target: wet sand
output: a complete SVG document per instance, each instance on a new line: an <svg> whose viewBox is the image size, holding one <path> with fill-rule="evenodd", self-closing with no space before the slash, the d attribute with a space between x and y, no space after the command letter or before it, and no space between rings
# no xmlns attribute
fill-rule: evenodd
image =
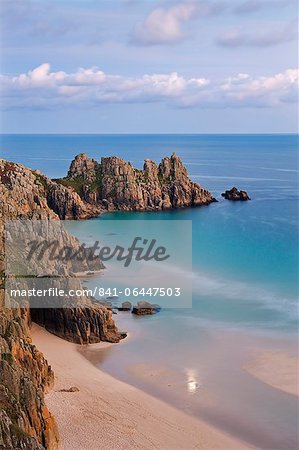
<svg viewBox="0 0 299 450"><path fill-rule="evenodd" d="M64 450L91 449L95 450L134 449L189 450L193 449L214 450L240 450L254 448L237 439L232 437L201 421L192 417L130 385L116 379L98 369L77 350L80 346L65 341L47 332L37 325L33 325L32 335L34 344L42 351L55 372L55 387L47 396L47 405L56 418L60 433L60 449ZM90 346L94 349L107 349L110 345L101 343ZM80 390L76 392L61 392L60 389L68 389L74 386Z"/></svg>
<svg viewBox="0 0 299 450"><path fill-rule="evenodd" d="M114 377L166 402L195 418L207 422L212 426L257 448L296 449L299 441L297 430L298 410L297 397L287 392L296 379L298 371L294 362L297 351L296 342L267 335L256 335L252 333L215 329L204 327L193 336L188 329L190 343L176 337L175 326L168 330L164 320L162 328L158 317L147 319L139 319L125 313L119 313L117 319L122 328L130 330L129 337L122 342L121 346L112 346L98 350L97 345L81 348L81 353L100 370L103 370ZM252 373L256 357L261 354L284 354L293 364L282 365L282 358L268 359L269 366L267 376L279 373L283 366L286 374L285 384L275 387L269 378L262 379ZM249 364L251 372L246 369Z"/></svg>
<svg viewBox="0 0 299 450"><path fill-rule="evenodd" d="M244 365L243 369L258 379L271 386L282 391L295 396L299 396L299 362L298 357L290 355L284 352L261 352L254 355L253 356L251 361Z"/></svg>

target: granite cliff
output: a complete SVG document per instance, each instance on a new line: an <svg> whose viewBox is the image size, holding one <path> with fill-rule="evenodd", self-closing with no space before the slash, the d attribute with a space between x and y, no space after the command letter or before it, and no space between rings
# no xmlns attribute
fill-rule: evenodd
<svg viewBox="0 0 299 450"><path fill-rule="evenodd" d="M54 374L43 356L32 344L30 336L31 319L44 326L50 331L68 340L82 344L104 340L118 342L122 336L118 332L112 317L112 312L103 306L94 305L91 299L85 299L86 308L80 303L76 308L60 309L47 308L30 310L29 306L10 308L4 308L4 289L5 285L4 264L4 221L26 219L42 221L59 221L59 217L68 218L90 217L94 212L89 210L75 191L57 184L38 172L32 171L19 164L0 160L0 271L1 275L0 296L0 450L30 450L56 450L58 446L58 431L54 420L45 403L45 392L53 386ZM63 233L59 238L75 247L80 243L67 233ZM65 267L66 271L76 271L77 267ZM86 271L96 267L85 266ZM74 277L75 284L81 282Z"/></svg>
<svg viewBox="0 0 299 450"><path fill-rule="evenodd" d="M209 191L204 189L198 184L191 181L181 159L174 153L169 157L163 158L159 165L150 160L145 160L143 170L135 169L131 163L115 156L102 158L100 163L82 153L75 157L70 166L68 173L65 178L54 180L59 184L72 189L78 194L85 204L105 210L125 210L148 211L200 206L209 204L215 200Z"/></svg>
<svg viewBox="0 0 299 450"><path fill-rule="evenodd" d="M58 446L58 430L54 419L46 405L44 396L46 391L53 386L54 374L41 352L31 343L30 332L30 316L28 308L4 309L4 294L2 288L0 294L0 351L1 355L0 364L0 449L6 450L10 449L19 450L56 450Z"/></svg>

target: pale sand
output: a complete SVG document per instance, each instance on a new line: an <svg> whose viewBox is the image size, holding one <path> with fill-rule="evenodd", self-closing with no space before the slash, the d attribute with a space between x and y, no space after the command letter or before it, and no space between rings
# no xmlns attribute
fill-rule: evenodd
<svg viewBox="0 0 299 450"><path fill-rule="evenodd" d="M250 362L243 367L247 372L267 384L273 387L292 395L299 396L299 359L295 356L291 356L285 352L266 351L255 354Z"/></svg>
<svg viewBox="0 0 299 450"><path fill-rule="evenodd" d="M54 370L56 379L54 389L47 396L47 405L56 418L60 433L60 450L67 450L140 450L150 449L163 450L189 450L193 449L214 450L244 450L252 447L200 421L137 389L114 378L98 369L77 351L78 346L63 340L50 334L40 327L33 325L32 335L34 344L42 351ZM60 389L67 389L73 386L79 387L79 392L59 392ZM111 344L99 343L91 347L104 348Z"/></svg>

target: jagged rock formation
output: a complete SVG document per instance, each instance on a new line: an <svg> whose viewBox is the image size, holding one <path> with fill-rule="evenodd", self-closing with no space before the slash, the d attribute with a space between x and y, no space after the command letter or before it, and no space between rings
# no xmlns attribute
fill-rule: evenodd
<svg viewBox="0 0 299 450"><path fill-rule="evenodd" d="M75 157L65 178L54 180L63 185L74 189L85 203L96 206L104 210L127 210L146 211L199 206L209 204L215 200L209 192L190 180L186 169L183 165L181 160L174 152L170 158L163 158L159 166L151 160L145 160L143 170L139 170L133 167L131 163L115 156L102 158L100 163L82 153Z"/></svg>
<svg viewBox="0 0 299 450"><path fill-rule="evenodd" d="M48 411L44 401L44 392L53 384L53 372L42 355L31 343L29 329L30 321L28 308L21 309L17 308L11 309L4 308L4 280L3 276L4 252L4 222L8 219L36 218L54 219L58 217L48 208L46 200L40 192L42 185L35 183L35 177L30 171L21 166L0 159L0 269L1 275L0 298L0 351L1 355L0 386L0 449L49 449L53 450L57 448L58 435L54 419Z"/></svg>
<svg viewBox="0 0 299 450"><path fill-rule="evenodd" d="M250 198L246 191L240 190L240 191L235 187L231 188L233 189L227 190L221 194L225 199L235 201L245 201L250 200Z"/></svg>
<svg viewBox="0 0 299 450"><path fill-rule="evenodd" d="M31 342L29 326L30 318L28 309L13 309L9 310L3 308L4 297L3 288L0 292L0 413L0 449L6 450L11 449L18 450L25 449L40 450L44 449L53 450L58 449L58 433L56 424L45 403L44 393L53 386L54 375L52 370L43 356Z"/></svg>
<svg viewBox="0 0 299 450"><path fill-rule="evenodd" d="M72 188L68 188L54 182L40 172L31 170L19 164L0 159L0 164L1 202L0 217L13 217L17 219L28 218L33 218L38 220L46 217L54 219L74 219L91 217L99 214L99 211L95 210L83 202L77 193Z"/></svg>
<svg viewBox="0 0 299 450"><path fill-rule="evenodd" d="M112 319L112 313L103 306L95 306L90 299L86 299L89 308L80 307L71 309L35 309L30 311L29 307L8 309L4 307L4 224L6 220L30 219L35 220L59 220L59 216L76 218L86 215L88 218L92 214L76 192L71 189L58 185L40 173L31 171L22 165L0 160L0 328L0 450L56 450L58 446L58 434L55 421L46 407L44 396L53 383L53 372L41 353L31 344L30 331L31 316L50 331L71 341L81 343L98 342L102 340L117 342L122 336L118 331ZM62 239L76 247L76 239L66 233ZM69 267L66 269L76 271L76 267ZM87 265L86 269L95 269Z"/></svg>
<svg viewBox="0 0 299 450"><path fill-rule="evenodd" d="M43 325L46 329L54 334L67 340L79 344L96 343L100 341L119 342L123 336L118 332L112 317L112 312L103 306L93 306L89 307L71 309L67 308L60 309L56 308L46 310L44 309L31 309L31 318L36 322Z"/></svg>
<svg viewBox="0 0 299 450"><path fill-rule="evenodd" d="M59 220L59 216L50 208L48 200L48 192L55 188L65 190L66 197L70 193L79 198L79 205L85 208L82 201L77 194L62 186L57 186L50 180L38 173L33 172L21 165L0 160L0 238L0 272L4 270L3 264L4 260L4 221L8 219ZM69 340L82 343L88 343L103 340L118 341L120 336L112 320L112 312L107 310L104 306L95 306L90 299L81 297L78 302L78 308L68 310L54 316L52 308L44 309L42 315L35 310L35 320L49 330L60 336L66 335ZM81 260L79 268L77 260L51 261L45 259L37 261L35 273L43 273L46 269L43 264L47 265L51 272L69 275L73 272L79 272L99 270L104 267L100 260L93 261ZM53 238L58 239L61 246L71 246L75 251L80 245L79 241L59 227L51 227L49 222L47 229L47 236L53 234ZM74 287L80 288L79 279L73 278ZM89 329L84 331L82 327L83 321ZM53 183L54 187L48 187L48 183ZM82 304L87 305L88 309L82 308ZM35 262L29 261L32 266Z"/></svg>

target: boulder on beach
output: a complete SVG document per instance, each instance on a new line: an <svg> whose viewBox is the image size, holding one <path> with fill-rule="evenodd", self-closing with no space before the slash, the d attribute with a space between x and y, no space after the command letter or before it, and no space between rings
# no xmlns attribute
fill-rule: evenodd
<svg viewBox="0 0 299 450"><path fill-rule="evenodd" d="M59 392L78 392L81 390L78 387L74 386L73 386L69 388L60 389Z"/></svg>
<svg viewBox="0 0 299 450"><path fill-rule="evenodd" d="M150 315L154 314L160 310L161 309L159 305L155 305L145 301L139 301L136 306L133 306L132 313L138 315Z"/></svg>
<svg viewBox="0 0 299 450"><path fill-rule="evenodd" d="M233 189L227 190L221 194L225 199L235 201L245 201L250 200L250 198L247 192L242 190L239 191L236 187L231 188Z"/></svg>

